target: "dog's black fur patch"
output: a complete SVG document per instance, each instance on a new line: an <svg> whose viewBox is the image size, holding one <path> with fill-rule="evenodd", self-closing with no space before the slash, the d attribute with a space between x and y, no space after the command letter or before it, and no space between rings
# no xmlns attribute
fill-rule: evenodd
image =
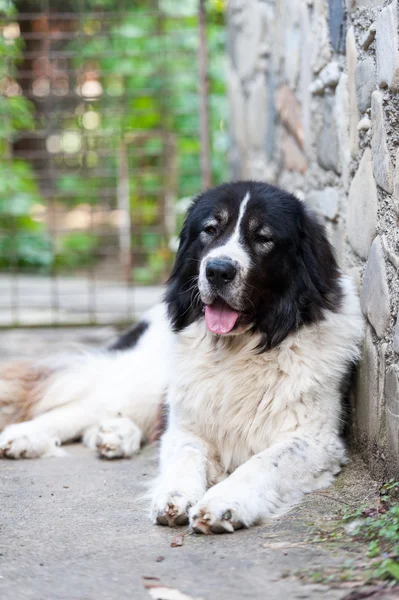
<svg viewBox="0 0 399 600"><path fill-rule="evenodd" d="M250 200L242 222L242 242L251 259L251 264L247 279L246 294L248 301L248 310L252 312L253 330L262 333L259 351L263 352L276 346L291 332L303 326L322 320L325 310L338 311L341 305L342 295L338 279L339 273L333 250L327 238L325 230L311 211L300 201L290 194L273 186L258 182L248 182L242 181L219 186L198 196L190 208L181 233L179 247L174 267L169 280L165 298L174 332L180 331L196 320L203 318L203 308L197 284L201 258L210 248L200 235L209 219L218 219L218 213L228 213L229 219L219 234L228 238L238 217L240 204L246 194L250 192ZM260 253L253 238L253 222L258 227L267 227L273 241L272 248L268 253ZM212 243L220 244L216 238Z"/></svg>
<svg viewBox="0 0 399 600"><path fill-rule="evenodd" d="M124 350L131 349L136 346L139 340L147 330L150 324L144 320L133 326L121 334L118 338L109 348L109 350Z"/></svg>

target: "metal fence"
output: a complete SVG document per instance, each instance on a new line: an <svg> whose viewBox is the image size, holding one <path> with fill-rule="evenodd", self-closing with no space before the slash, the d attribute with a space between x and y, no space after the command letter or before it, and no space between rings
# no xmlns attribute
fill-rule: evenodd
<svg viewBox="0 0 399 600"><path fill-rule="evenodd" d="M0 326L59 324L118 323L129 321L159 297L173 258L175 239L186 200L199 191L203 183L224 178L226 150L224 76L224 33L222 7L219 2L210 2L207 16L204 11L204 2L164 0L129 3L113 0L47 0L37 1L21 0L0 10ZM211 156L207 153L210 132Z"/></svg>

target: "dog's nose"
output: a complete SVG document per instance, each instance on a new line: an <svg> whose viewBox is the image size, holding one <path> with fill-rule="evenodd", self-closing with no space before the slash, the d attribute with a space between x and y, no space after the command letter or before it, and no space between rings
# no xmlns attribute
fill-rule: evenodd
<svg viewBox="0 0 399 600"><path fill-rule="evenodd" d="M221 287L226 284L232 281L235 277L237 273L237 269L233 262L227 259L213 259L208 262L206 269L206 276L209 282L216 287Z"/></svg>

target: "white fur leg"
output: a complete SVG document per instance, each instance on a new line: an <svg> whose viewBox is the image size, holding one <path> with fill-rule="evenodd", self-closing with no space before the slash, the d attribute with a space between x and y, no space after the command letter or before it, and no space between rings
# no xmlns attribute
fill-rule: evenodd
<svg viewBox="0 0 399 600"><path fill-rule="evenodd" d="M61 440L56 436L52 436L42 431L36 426L35 421L30 421L22 423L11 425L4 430L0 435L0 457L16 459L26 458L50 457L55 456L67 456L66 452L60 448Z"/></svg>
<svg viewBox="0 0 399 600"><path fill-rule="evenodd" d="M59 448L60 444L80 438L84 430L96 420L93 411L88 410L83 401L69 404L55 408L41 415L30 421L9 426L0 434L0 456L8 458L27 458L43 456L60 456L68 454Z"/></svg>
<svg viewBox="0 0 399 600"><path fill-rule="evenodd" d="M109 459L118 458L129 458L139 451L141 444L142 435L141 431L134 422L130 419L122 417L118 417L103 420L99 426L95 426L88 429L83 436L83 441L86 446L97 449L98 453L100 457Z"/></svg>
<svg viewBox="0 0 399 600"><path fill-rule="evenodd" d="M335 434L322 433L305 436L296 435L290 442L280 443L253 457L237 469L230 477L208 490L204 497L190 511L190 525L193 531L206 534L232 532L241 527L247 527L265 518L276 516L285 512L298 502L304 494L320 488L323 484L328 486L339 469L339 464L345 461L345 453L343 445Z"/></svg>
<svg viewBox="0 0 399 600"><path fill-rule="evenodd" d="M162 439L161 450L161 472L155 487L152 500L151 513L153 522L162 525L174 526L186 524L188 520L188 510L204 495L206 488L206 471L207 467L206 448L202 441L195 436L179 431L171 426Z"/></svg>

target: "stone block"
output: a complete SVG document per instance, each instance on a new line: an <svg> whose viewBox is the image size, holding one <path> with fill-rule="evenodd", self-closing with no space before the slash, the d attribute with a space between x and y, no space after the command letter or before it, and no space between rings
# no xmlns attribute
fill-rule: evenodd
<svg viewBox="0 0 399 600"><path fill-rule="evenodd" d="M233 141L233 142L241 153L245 153L247 148L247 132L246 119L245 100L240 80L236 71L232 63L228 59L227 64L227 88L230 112L230 131Z"/></svg>
<svg viewBox="0 0 399 600"><path fill-rule="evenodd" d="M360 112L365 112L371 105L371 96L376 87L376 68L374 60L371 56L367 56L364 60L358 62L355 68L355 80L357 104Z"/></svg>
<svg viewBox="0 0 399 600"><path fill-rule="evenodd" d="M377 67L377 78L378 84L382 87L388 86L393 91L398 91L399 85L399 46L398 23L398 12L397 0L393 0L390 4L383 8L379 15L376 24L376 45Z"/></svg>
<svg viewBox="0 0 399 600"><path fill-rule="evenodd" d="M331 59L331 51L329 35L328 16L327 6L325 0L314 0L313 9L313 15L310 34L312 38L314 46L313 52L311 58L311 65L313 72L317 74L328 64ZM305 5L305 9L307 8L305 2L297 2L300 4Z"/></svg>
<svg viewBox="0 0 399 600"><path fill-rule="evenodd" d="M393 200L395 213L399 216L399 149L398 147L396 154L395 170L394 174L393 183Z"/></svg>
<svg viewBox="0 0 399 600"><path fill-rule="evenodd" d="M339 64L335 61L331 61L327 66L323 68L319 75L319 79L320 79L322 83L324 88L328 87L335 88L338 83L340 76L340 69Z"/></svg>
<svg viewBox="0 0 399 600"><path fill-rule="evenodd" d="M394 332L393 347L395 352L398 353L399 353L399 310L398 313L395 328Z"/></svg>
<svg viewBox="0 0 399 600"><path fill-rule="evenodd" d="M322 190L313 191L309 193L306 200L311 208L324 217L330 220L334 220L337 216L338 213L339 197L338 191L332 187L328 187Z"/></svg>
<svg viewBox="0 0 399 600"><path fill-rule="evenodd" d="M241 79L249 78L254 72L259 58L261 44L264 31L264 24L259 7L260 3L251 1L246 3L242 10L237 12L239 21L235 24L236 28L235 43L235 62L238 74Z"/></svg>
<svg viewBox="0 0 399 600"><path fill-rule="evenodd" d="M383 245L380 238L376 237L372 244L364 273L363 281L360 293L360 301L362 310L373 327L377 335L380 339L384 336L390 321L390 300Z"/></svg>
<svg viewBox="0 0 399 600"><path fill-rule="evenodd" d="M345 51L346 23L346 9L344 0L328 0L329 26L330 37L331 43L335 51L343 54Z"/></svg>
<svg viewBox="0 0 399 600"><path fill-rule="evenodd" d="M335 100L335 107L334 107L339 147L339 152L343 184L346 191L348 190L349 184L349 172L351 156L350 129L349 97L348 90L348 75L343 73L340 78L336 91Z"/></svg>
<svg viewBox="0 0 399 600"><path fill-rule="evenodd" d="M292 136L288 134L285 134L282 141L282 147L284 159L284 167L289 171L295 171L301 173L305 173L307 169L307 161L305 156L302 150Z"/></svg>
<svg viewBox="0 0 399 600"><path fill-rule="evenodd" d="M357 372L355 398L355 402L356 412L355 416L357 425L361 438L368 442L376 439L379 428L379 363L378 354L373 342L371 327L367 325L361 361Z"/></svg>
<svg viewBox="0 0 399 600"><path fill-rule="evenodd" d="M301 49L300 14L300 3L285 1L285 5L283 27L284 74L287 82L291 88L295 89L298 81L300 63Z"/></svg>
<svg viewBox="0 0 399 600"><path fill-rule="evenodd" d="M354 28L350 27L347 32L346 41L347 72L348 80L349 121L350 150L352 158L356 157L358 150L358 133L357 126L359 119L359 115L357 102L355 78L355 70L357 62L357 52L354 32Z"/></svg>
<svg viewBox="0 0 399 600"><path fill-rule="evenodd" d="M385 384L385 392L386 436L388 457L389 459L387 463L389 472L391 476L397 478L399 475L399 376L398 371L394 366L387 370Z"/></svg>
<svg viewBox="0 0 399 600"><path fill-rule="evenodd" d="M357 126L358 131L368 131L371 127L371 120L367 117L369 116L364 116L359 122Z"/></svg>
<svg viewBox="0 0 399 600"><path fill-rule="evenodd" d="M300 107L299 103L294 94L288 86L284 85L277 90L275 102L277 112L279 115L280 119L287 129L294 137L302 149L304 142L304 133L302 121L301 107Z"/></svg>
<svg viewBox="0 0 399 600"><path fill-rule="evenodd" d="M373 168L374 176L378 185L384 189L387 193L392 194L393 190L393 168L388 147L387 138L387 130L384 116L383 99L382 92L375 90L372 95L371 111L372 127L373 128L371 145L373 157Z"/></svg>
<svg viewBox="0 0 399 600"><path fill-rule="evenodd" d="M371 245L376 234L377 212L378 199L377 194L377 187L374 179L371 150L366 148L363 155L356 173L352 181L349 192L347 215L347 230L348 238L352 247L359 256L365 259L368 257Z"/></svg>
<svg viewBox="0 0 399 600"><path fill-rule="evenodd" d="M334 98L330 96L326 96L324 100L324 109L323 126L320 132L317 142L317 155L318 161L321 167L326 170L332 170L339 175L341 171L340 163L338 135L334 111Z"/></svg>
<svg viewBox="0 0 399 600"><path fill-rule="evenodd" d="M246 105L247 124L248 142L251 150L259 151L260 153L264 151L267 131L267 122L268 118L267 107L267 87L266 78L263 73L258 73L248 85L248 95Z"/></svg>
<svg viewBox="0 0 399 600"><path fill-rule="evenodd" d="M384 0L349 0L353 7L352 10L357 8L370 7L376 7L381 6L384 2Z"/></svg>
<svg viewBox="0 0 399 600"><path fill-rule="evenodd" d="M316 53L315 51L314 42L315 39L312 33L309 13L307 4L301 1L300 6L301 47L302 46L300 66L299 91L299 95L302 111L302 118L304 134L304 146L306 154L309 156L312 148L312 129L311 106L311 96L310 87L312 80L312 60Z"/></svg>

